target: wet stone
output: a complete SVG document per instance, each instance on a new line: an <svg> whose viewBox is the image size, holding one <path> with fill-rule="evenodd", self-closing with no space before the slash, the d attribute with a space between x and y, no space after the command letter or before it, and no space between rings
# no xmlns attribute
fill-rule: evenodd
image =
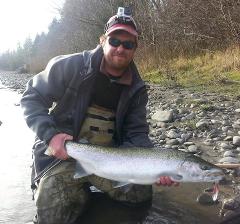
<svg viewBox="0 0 240 224"><path fill-rule="evenodd" d="M173 145L178 145L179 143L180 142L176 139L170 139L166 141L166 145L167 144L172 146Z"/></svg>
<svg viewBox="0 0 240 224"><path fill-rule="evenodd" d="M188 151L194 153L198 152L198 146L194 145L191 145L188 147Z"/></svg>
<svg viewBox="0 0 240 224"><path fill-rule="evenodd" d="M179 144L183 144L185 141L185 139L180 138L176 138Z"/></svg>
<svg viewBox="0 0 240 224"><path fill-rule="evenodd" d="M226 136L224 139L224 141L232 141L233 139L233 137L231 136Z"/></svg>
<svg viewBox="0 0 240 224"><path fill-rule="evenodd" d="M223 142L220 144L220 148L225 150L230 149L232 149L232 146L227 143Z"/></svg>
<svg viewBox="0 0 240 224"><path fill-rule="evenodd" d="M236 157L236 154L232 151L229 150L224 152L223 157Z"/></svg>
<svg viewBox="0 0 240 224"><path fill-rule="evenodd" d="M167 126L168 125L164 122L157 122L157 127L162 128L166 128Z"/></svg>
<svg viewBox="0 0 240 224"><path fill-rule="evenodd" d="M222 131L226 132L231 128L228 126L223 126L222 129Z"/></svg>
<svg viewBox="0 0 240 224"><path fill-rule="evenodd" d="M221 121L213 119L211 121L212 124L217 124L215 125L220 124L221 124Z"/></svg>
<svg viewBox="0 0 240 224"><path fill-rule="evenodd" d="M223 125L228 126L230 125L230 122L228 120L224 120L222 123Z"/></svg>
<svg viewBox="0 0 240 224"><path fill-rule="evenodd" d="M230 135L234 135L234 132L232 130L228 130L227 134Z"/></svg>
<svg viewBox="0 0 240 224"><path fill-rule="evenodd" d="M188 152L188 150L184 148L180 148L178 149L179 151Z"/></svg>
<svg viewBox="0 0 240 224"><path fill-rule="evenodd" d="M209 128L209 122L205 120L203 120L196 123L196 128L201 129L199 130L204 130Z"/></svg>
<svg viewBox="0 0 240 224"><path fill-rule="evenodd" d="M190 142L186 142L183 144L187 146L194 145L194 143L189 141Z"/></svg>
<svg viewBox="0 0 240 224"><path fill-rule="evenodd" d="M223 203L222 207L224 208L222 209L233 210L240 208L240 202L238 197L234 198L230 198L224 199L222 203Z"/></svg>
<svg viewBox="0 0 240 224"><path fill-rule="evenodd" d="M240 136L234 136L233 139L233 144L236 146L240 146Z"/></svg>
<svg viewBox="0 0 240 224"><path fill-rule="evenodd" d="M154 120L162 122L169 122L173 120L173 112L171 111L167 111L159 110L155 112L152 117L152 120Z"/></svg>
<svg viewBox="0 0 240 224"><path fill-rule="evenodd" d="M181 134L181 138L185 140L183 141L187 141L190 137L191 139L192 134L190 133L185 133L187 134L183 133L185 134Z"/></svg>
<svg viewBox="0 0 240 224"><path fill-rule="evenodd" d="M240 129L240 124L235 123L231 126L235 129Z"/></svg>
<svg viewBox="0 0 240 224"><path fill-rule="evenodd" d="M204 142L204 144L208 146L212 146L214 143L215 142L211 139L206 139Z"/></svg>
<svg viewBox="0 0 240 224"><path fill-rule="evenodd" d="M209 194L205 192L203 193L198 196L196 201L200 204L203 205L211 205L215 204L215 201L213 201L212 195Z"/></svg>
<svg viewBox="0 0 240 224"><path fill-rule="evenodd" d="M166 133L166 136L172 139L179 138L180 136L181 135L176 132L172 130L170 130L170 131Z"/></svg>

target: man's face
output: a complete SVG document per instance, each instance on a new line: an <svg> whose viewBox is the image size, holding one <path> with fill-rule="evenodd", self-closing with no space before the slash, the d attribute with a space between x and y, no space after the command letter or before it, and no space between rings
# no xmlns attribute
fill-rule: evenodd
<svg viewBox="0 0 240 224"><path fill-rule="evenodd" d="M122 31L118 31L113 33L108 36L103 44L104 57L105 59L106 66L112 70L120 71L126 69L131 61L132 61L136 48L136 38L132 35L126 32ZM132 49L128 49L124 48L124 44L120 44L120 45L115 47L111 45L111 41L115 42L113 43L115 44L119 42L119 41L122 42L129 41L133 43L134 43L134 47ZM127 46L129 46L129 43L127 43Z"/></svg>

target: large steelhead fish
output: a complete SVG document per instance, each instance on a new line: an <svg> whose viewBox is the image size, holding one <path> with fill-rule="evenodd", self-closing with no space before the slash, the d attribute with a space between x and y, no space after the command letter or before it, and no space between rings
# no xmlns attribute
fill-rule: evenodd
<svg viewBox="0 0 240 224"><path fill-rule="evenodd" d="M112 148L75 143L71 141L67 141L65 146L69 156L77 160L80 165L75 177L81 177L93 174L108 179L123 183L129 183L149 185L156 183L160 176L170 176L173 181L182 182L219 182L224 176L223 170L212 164L198 157L188 153L176 150L155 148L151 149L147 148Z"/></svg>

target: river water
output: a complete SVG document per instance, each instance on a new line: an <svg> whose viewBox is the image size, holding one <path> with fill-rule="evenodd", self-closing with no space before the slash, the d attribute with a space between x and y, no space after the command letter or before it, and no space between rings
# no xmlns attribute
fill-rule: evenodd
<svg viewBox="0 0 240 224"><path fill-rule="evenodd" d="M0 120L2 124L0 127L0 148L1 152L0 161L0 175L1 179L0 186L0 223L13 224L21 224L31 220L34 213L34 204L31 198L30 182L31 148L34 137L33 133L27 127L24 121L19 104L20 95L15 92L9 90L2 87L0 87L0 100L1 104L0 115Z"/></svg>
<svg viewBox="0 0 240 224"><path fill-rule="evenodd" d="M30 222L35 212L34 202L31 200L32 196L30 188L31 158L31 149L34 137L34 134L29 130L24 121L19 103L20 96L17 92L11 91L0 85L0 100L1 104L0 115L0 121L2 121L0 128L0 148L1 152L0 161L0 175L1 179L0 186L0 223L11 224L21 224ZM79 223L84 224L151 224L189 224L209 224L218 223L219 219L218 214L220 205L202 206L196 202L196 197L206 188L211 184L197 184L182 184L178 187L155 187L152 205L148 208L129 208L121 206L107 199L101 194L95 194L91 204L87 212L80 219Z"/></svg>

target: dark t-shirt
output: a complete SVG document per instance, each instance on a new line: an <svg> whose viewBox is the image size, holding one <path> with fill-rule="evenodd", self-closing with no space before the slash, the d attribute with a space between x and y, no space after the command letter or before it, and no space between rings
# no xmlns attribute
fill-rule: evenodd
<svg viewBox="0 0 240 224"><path fill-rule="evenodd" d="M91 102L99 106L115 111L117 110L117 106L119 101L122 90L124 85L122 84L117 83L118 78L110 76L108 76L100 72L99 73L96 78L95 85L93 91L92 101Z"/></svg>

